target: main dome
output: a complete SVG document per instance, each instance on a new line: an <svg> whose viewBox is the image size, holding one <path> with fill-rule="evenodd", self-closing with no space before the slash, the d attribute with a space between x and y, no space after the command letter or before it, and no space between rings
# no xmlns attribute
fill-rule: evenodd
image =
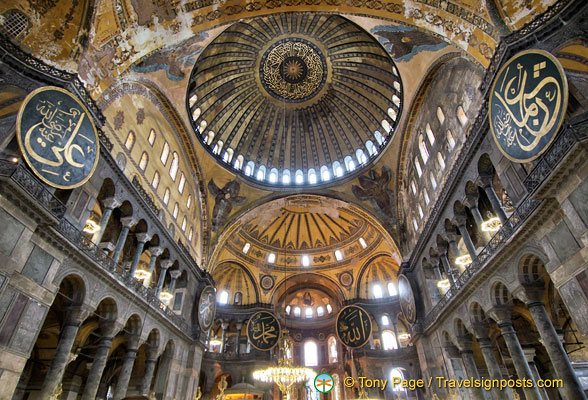
<svg viewBox="0 0 588 400"><path fill-rule="evenodd" d="M187 95L187 105L194 130L207 150L224 166L258 184L285 187L328 184L363 168L382 150L393 133L402 109L402 84L395 65L385 50L372 36L350 21L340 16L309 13L259 17L231 25L209 44L200 55L191 75Z"/></svg>

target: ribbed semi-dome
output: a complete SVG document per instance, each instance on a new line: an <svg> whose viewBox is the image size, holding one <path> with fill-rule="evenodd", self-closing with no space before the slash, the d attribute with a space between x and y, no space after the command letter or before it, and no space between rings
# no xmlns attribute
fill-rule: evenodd
<svg viewBox="0 0 588 400"><path fill-rule="evenodd" d="M401 113L402 85L397 69L385 50L372 36L353 23L340 16L306 13L259 17L232 25L209 44L199 57L190 78L187 100L194 130L210 153L226 166L259 183L286 187L329 183L360 169L379 153L393 132Z"/></svg>

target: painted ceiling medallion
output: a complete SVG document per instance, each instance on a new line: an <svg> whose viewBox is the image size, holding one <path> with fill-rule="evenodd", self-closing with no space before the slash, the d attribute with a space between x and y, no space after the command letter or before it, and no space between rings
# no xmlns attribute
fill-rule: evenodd
<svg viewBox="0 0 588 400"><path fill-rule="evenodd" d="M303 39L282 39L270 46L262 57L260 65L260 75L262 83L267 92L278 100L290 102L300 102L305 101L315 96L325 83L327 74L327 64L324 56L317 46Z"/></svg>

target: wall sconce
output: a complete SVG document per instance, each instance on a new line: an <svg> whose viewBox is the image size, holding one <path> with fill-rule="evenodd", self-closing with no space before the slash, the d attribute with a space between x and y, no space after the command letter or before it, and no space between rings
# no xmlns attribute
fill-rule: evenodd
<svg viewBox="0 0 588 400"><path fill-rule="evenodd" d="M456 258L455 261L456 264L464 267L469 265L472 263L472 259L470 255L468 254Z"/></svg>
<svg viewBox="0 0 588 400"><path fill-rule="evenodd" d="M495 232L499 230L502 226L500 219L497 217L493 217L488 220L483 222L481 226L482 230L486 232Z"/></svg>

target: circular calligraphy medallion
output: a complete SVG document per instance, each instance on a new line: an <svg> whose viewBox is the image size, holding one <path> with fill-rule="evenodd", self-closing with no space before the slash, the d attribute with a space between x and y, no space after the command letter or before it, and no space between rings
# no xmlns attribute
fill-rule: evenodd
<svg viewBox="0 0 588 400"><path fill-rule="evenodd" d="M565 117L568 98L568 87L565 73L558 60L547 51L533 49L518 53L505 63L496 75L490 92L489 103L489 121L492 135L500 151L511 161L522 163L532 161L544 153L553 141Z"/></svg>
<svg viewBox="0 0 588 400"><path fill-rule="evenodd" d="M198 310L198 320L200 327L203 331L208 331L212 325L215 316L216 310L216 292L213 286L208 285L202 290L199 301Z"/></svg>
<svg viewBox="0 0 588 400"><path fill-rule="evenodd" d="M403 314L409 323L414 324L416 321L416 306L414 297L412 289L410 283L408 279L405 275L399 275L398 279L398 283L399 301L401 310Z"/></svg>
<svg viewBox="0 0 588 400"><path fill-rule="evenodd" d="M263 86L269 94L278 99L288 102L303 102L315 96L325 83L327 75L327 66L325 57L317 46L309 41L299 38L286 38L278 41L268 48L262 56L260 64L260 77Z"/></svg>
<svg viewBox="0 0 588 400"><path fill-rule="evenodd" d="M247 335L250 345L258 350L265 351L271 350L278 342L281 334L281 328L279 322L273 313L266 311L260 311L256 313L249 319L247 327Z"/></svg>
<svg viewBox="0 0 588 400"><path fill-rule="evenodd" d="M343 308L338 314L336 324L336 332L339 339L345 346L352 348L360 348L368 342L372 332L372 328L371 319L368 313L361 307L354 305L350 305Z"/></svg>
<svg viewBox="0 0 588 400"><path fill-rule="evenodd" d="M25 161L33 171L41 180L55 188L70 189L83 185L92 175L97 165L99 157L99 141L97 131L91 115L83 104L71 93L61 88L49 86L40 88L30 93L23 102L18 114L16 129L18 142Z"/></svg>

